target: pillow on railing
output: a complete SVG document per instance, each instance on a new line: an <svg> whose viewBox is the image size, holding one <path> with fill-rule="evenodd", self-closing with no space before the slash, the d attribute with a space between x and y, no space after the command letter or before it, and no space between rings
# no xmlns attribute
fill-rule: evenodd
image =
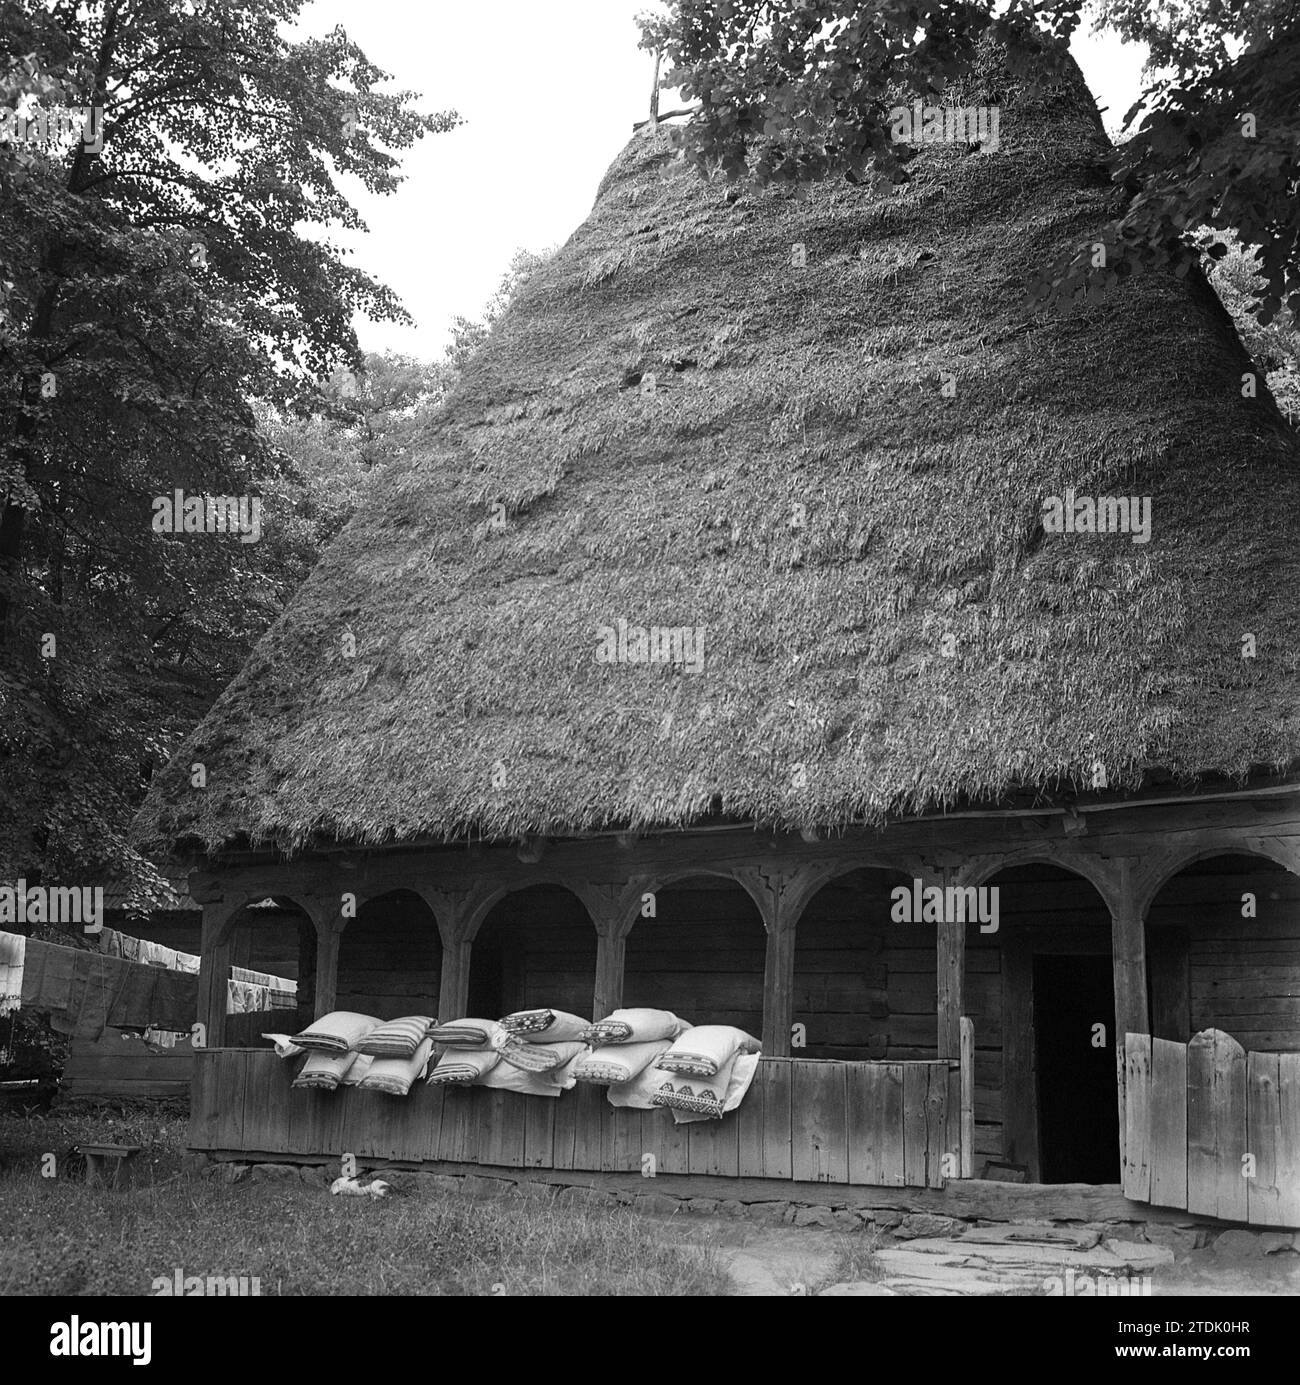
<svg viewBox="0 0 1300 1385"><path fill-rule="evenodd" d="M307 1050L294 1042L290 1035L265 1033L260 1036L272 1042L277 1056L284 1058L295 1056Z"/></svg>
<svg viewBox="0 0 1300 1385"><path fill-rule="evenodd" d="M666 1107L672 1110L674 1121L678 1123L704 1119L720 1119L722 1115L736 1108L751 1084L758 1065L759 1054L735 1054L718 1073L711 1076L670 1074L651 1100L653 1105Z"/></svg>
<svg viewBox="0 0 1300 1385"><path fill-rule="evenodd" d="M420 1042L412 1056L405 1058L374 1058L368 1072L360 1083L360 1089L378 1091L397 1096L406 1096L414 1082L425 1074L433 1051L433 1041L426 1037Z"/></svg>
<svg viewBox="0 0 1300 1385"><path fill-rule="evenodd" d="M665 1071L713 1077L738 1053L758 1053L761 1049L761 1042L739 1028L722 1025L705 1025L692 1028L676 1038L666 1054L658 1060L658 1066Z"/></svg>
<svg viewBox="0 0 1300 1385"><path fill-rule="evenodd" d="M590 1025L581 1037L594 1045L655 1041L664 1039L671 1040L690 1028L690 1024L668 1011L646 1008L617 1009L605 1018Z"/></svg>
<svg viewBox="0 0 1300 1385"><path fill-rule="evenodd" d="M337 1011L316 1020L305 1030L294 1037L294 1042L306 1049L317 1052L342 1053L354 1049L358 1042L382 1023L378 1018L353 1012Z"/></svg>
<svg viewBox="0 0 1300 1385"><path fill-rule="evenodd" d="M659 1070L652 1061L638 1076L626 1082L609 1085L607 1089L608 1100L614 1107L647 1110L655 1109L654 1097L663 1088L670 1087L674 1076Z"/></svg>
<svg viewBox="0 0 1300 1385"><path fill-rule="evenodd" d="M575 1040L565 1042L527 1043L503 1032L494 1039L491 1046L499 1051L504 1062L524 1071L540 1074L545 1074L567 1064L576 1057L586 1052L588 1047L585 1043Z"/></svg>
<svg viewBox="0 0 1300 1385"><path fill-rule="evenodd" d="M335 1090L357 1058L357 1054L346 1052L338 1055L312 1051L291 1085L296 1088Z"/></svg>
<svg viewBox="0 0 1300 1385"><path fill-rule="evenodd" d="M352 1054L354 1060L342 1077L340 1085L344 1087L351 1087L359 1085L368 1074L375 1060L371 1055L359 1054Z"/></svg>
<svg viewBox="0 0 1300 1385"><path fill-rule="evenodd" d="M580 1039L591 1026L589 1021L567 1012L545 1008L516 1011L500 1020L501 1027L509 1033L522 1036L533 1042L558 1042Z"/></svg>
<svg viewBox="0 0 1300 1385"><path fill-rule="evenodd" d="M436 1025L436 1019L426 1016L407 1016L382 1023L368 1033L356 1046L358 1052L382 1058L408 1059L414 1055L432 1027Z"/></svg>
<svg viewBox="0 0 1300 1385"><path fill-rule="evenodd" d="M626 1043L606 1045L597 1048L576 1063L572 1075L577 1081L607 1084L630 1082L669 1049L669 1040L662 1039L643 1043Z"/></svg>
<svg viewBox="0 0 1300 1385"><path fill-rule="evenodd" d="M438 1085L473 1083L497 1065L501 1056L497 1050L486 1047L473 1048L452 1048L445 1052L428 1077L428 1083Z"/></svg>
<svg viewBox="0 0 1300 1385"><path fill-rule="evenodd" d="M496 1021L472 1018L466 1018L432 1025L427 1033L436 1045L456 1047L479 1047L489 1044L500 1027Z"/></svg>
<svg viewBox="0 0 1300 1385"><path fill-rule="evenodd" d="M528 1072L513 1066L506 1060L494 1066L477 1080L475 1085L489 1088L512 1091L530 1095L558 1097L565 1088L562 1084L556 1082L550 1072Z"/></svg>

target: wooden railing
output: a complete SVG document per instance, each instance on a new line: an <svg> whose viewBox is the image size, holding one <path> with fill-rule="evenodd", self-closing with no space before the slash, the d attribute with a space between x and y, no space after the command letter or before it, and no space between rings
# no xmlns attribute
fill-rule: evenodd
<svg viewBox="0 0 1300 1385"><path fill-rule="evenodd" d="M1217 1030L1205 1030L1185 1045L1140 1034L1125 1034L1123 1066L1124 1136L1123 1191L1131 1199L1255 1225L1300 1227L1300 1053L1246 1053L1234 1038Z"/></svg>
<svg viewBox="0 0 1300 1385"><path fill-rule="evenodd" d="M255 1157L338 1157L347 1152L366 1160L468 1163L513 1168L693 1174L891 1186L935 1187L969 1170L969 1153L963 1166L961 1078L957 1062L848 1062L764 1058L740 1107L719 1120L675 1124L669 1112L615 1109L601 1088L581 1085L557 1098L540 1098L482 1088L450 1089L419 1083L405 1099L347 1088L331 1093L291 1088L298 1062L281 1060L270 1050L212 1049L197 1052L189 1142L193 1149Z"/></svg>

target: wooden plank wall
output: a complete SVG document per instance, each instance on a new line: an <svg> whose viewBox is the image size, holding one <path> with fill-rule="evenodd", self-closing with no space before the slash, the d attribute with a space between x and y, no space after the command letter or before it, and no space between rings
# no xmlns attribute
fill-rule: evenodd
<svg viewBox="0 0 1300 1385"><path fill-rule="evenodd" d="M1171 945L1181 937L1186 959L1182 970L1167 962L1169 981L1153 976L1153 1011L1161 1027L1155 1031L1185 1043L1196 1033L1213 1027L1233 1035L1245 1050L1260 1052L1300 1051L1300 878L1272 862L1254 857L1220 857L1193 865L1165 885L1148 911L1148 935L1167 934ZM1186 1032L1173 1033L1163 1016L1185 1014ZM1255 895L1255 918L1242 917L1243 895ZM1172 995L1170 987L1187 985L1187 995ZM1157 944L1161 957L1171 949Z"/></svg>
<svg viewBox="0 0 1300 1385"><path fill-rule="evenodd" d="M194 1068L194 1051L187 1043L171 1049L153 1050L137 1035L110 1028L97 1040L73 1039L59 1085L59 1098L87 1098L109 1100L130 1100L163 1098L188 1099Z"/></svg>
<svg viewBox="0 0 1300 1385"><path fill-rule="evenodd" d="M409 892L400 891L364 902L341 934L337 975L336 1007L341 1010L353 1010L388 1020L412 1013L436 1016L441 976L441 944L433 914L424 902Z"/></svg>
<svg viewBox="0 0 1300 1385"><path fill-rule="evenodd" d="M1300 1227L1300 1054L1247 1054L1229 1034L1207 1029L1187 1044L1130 1034L1125 1039L1125 1145L1123 1186L1126 1197L1218 1218L1263 1226Z"/></svg>
<svg viewBox="0 0 1300 1385"><path fill-rule="evenodd" d="M741 1107L720 1120L676 1125L669 1112L615 1110L601 1088L581 1086L553 1100L483 1089L447 1090L419 1083L407 1098L390 1098L345 1089L332 1093L291 1089L296 1064L262 1051L221 1049L198 1052L189 1138L193 1149L338 1158L346 1151L367 1159L442 1160L515 1168L535 1167L597 1171L641 1171L649 1154L657 1172L908 1186L942 1186L942 1158L959 1125L949 1118L949 1092L957 1090L947 1063L856 1064L798 1059L764 1059Z"/></svg>
<svg viewBox="0 0 1300 1385"><path fill-rule="evenodd" d="M468 1014L493 1020L520 1008L548 1006L590 1018L595 979L596 931L584 906L570 891L554 886L538 886L511 894L497 904L484 921L473 944L470 968Z"/></svg>
<svg viewBox="0 0 1300 1385"><path fill-rule="evenodd" d="M762 1034L763 994L766 936L756 905L739 884L707 876L656 891L656 918L638 920L627 939L625 959L624 1005L665 1008L692 1022L734 1025L758 1037Z"/></svg>

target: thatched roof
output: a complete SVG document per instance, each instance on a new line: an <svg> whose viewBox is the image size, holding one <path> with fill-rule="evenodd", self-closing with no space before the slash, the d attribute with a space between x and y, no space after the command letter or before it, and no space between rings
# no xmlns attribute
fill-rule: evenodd
<svg viewBox="0 0 1300 1385"><path fill-rule="evenodd" d="M881 193L836 183L799 198L787 189L748 193L683 172L665 131L638 133L606 175L589 219L520 294L429 429L416 458L388 473L152 792L141 819L148 840L301 844L686 825L708 814L790 827L841 825L1006 794L1014 786L1090 788L1099 762L1112 792L1158 774L1182 780L1290 767L1300 747L1295 688L1300 581L1297 448L1268 397L1242 398L1240 377L1251 368L1225 312L1202 279L1147 275L1074 312L1033 313L1023 295L1033 267L1093 237L1114 209L1099 118L1076 69L1050 93L1019 92L993 58L957 99L1001 106L997 152L942 145L920 148L905 186ZM1043 497L1150 495L1153 537L1043 533ZM598 628L705 627L704 668L597 661ZM207 789L189 787L191 762L206 764ZM1245 632L1256 636L1257 658L1241 657Z"/></svg>

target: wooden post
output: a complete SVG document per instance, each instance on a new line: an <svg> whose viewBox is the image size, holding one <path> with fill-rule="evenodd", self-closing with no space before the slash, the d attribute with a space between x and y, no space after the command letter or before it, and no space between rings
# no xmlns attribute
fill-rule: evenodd
<svg viewBox="0 0 1300 1385"><path fill-rule="evenodd" d="M937 930L937 986L936 1003L937 1025L937 1052L939 1058L957 1058L960 1051L962 1015L964 1008L965 950L966 923L947 917L948 910L944 909ZM952 885L956 872L950 868L944 867L940 881L923 880L923 885L934 883L946 888Z"/></svg>
<svg viewBox="0 0 1300 1385"><path fill-rule="evenodd" d="M337 1003L338 960L341 935L339 930L331 926L317 924L317 956L315 978L315 995L314 1018L318 1019L335 1010Z"/></svg>
<svg viewBox="0 0 1300 1385"><path fill-rule="evenodd" d="M442 940L442 958L438 1014L437 1018L443 1022L465 1017L467 1010L472 941L444 931L440 923L439 928Z"/></svg>
<svg viewBox="0 0 1300 1385"><path fill-rule="evenodd" d="M316 938L315 957L313 1018L318 1019L337 1009L338 964L341 935L347 921L342 912L342 895L303 895L297 898L312 920Z"/></svg>
<svg viewBox="0 0 1300 1385"><path fill-rule="evenodd" d="M242 902L216 898L202 901L201 955L198 991L198 1021L203 1027L202 1047L224 1048L227 1030L226 1021L231 960L231 922L242 906Z"/></svg>
<svg viewBox="0 0 1300 1385"><path fill-rule="evenodd" d="M598 1021L622 1006L627 939L637 919L642 894L652 887L649 878L637 877L621 884L585 882L574 887L586 906L597 933L597 952L591 1018Z"/></svg>
<svg viewBox="0 0 1300 1385"><path fill-rule="evenodd" d="M790 870L764 868L738 868L734 874L758 905L766 933L762 1050L768 1057L790 1057L792 1040L796 928L798 920L809 899L832 874L824 863Z"/></svg>
<svg viewBox="0 0 1300 1385"><path fill-rule="evenodd" d="M597 929L596 972L592 1008L592 1020L599 1020L622 1006L626 947L626 942L630 929L630 921L623 927L617 920L595 921Z"/></svg>
<svg viewBox="0 0 1300 1385"><path fill-rule="evenodd" d="M467 1012L473 939L486 914L499 896L499 891L485 880L467 889L446 889L420 884L411 886L423 898L433 911L442 946L440 988L437 1018L442 1022L465 1017Z"/></svg>
<svg viewBox="0 0 1300 1385"><path fill-rule="evenodd" d="M1149 1034L1146 967L1145 929L1136 894L1132 860L1125 859L1119 862L1119 894L1112 906L1112 943L1117 1049L1125 1033Z"/></svg>
<svg viewBox="0 0 1300 1385"><path fill-rule="evenodd" d="M974 1178L974 1034L973 1023L970 1018L962 1016L959 1021L960 1079L960 1170L962 1179Z"/></svg>
<svg viewBox="0 0 1300 1385"><path fill-rule="evenodd" d="M790 1057L793 1020L793 993L796 932L792 922L782 917L779 911L767 928L764 985L762 1051L766 1056Z"/></svg>
<svg viewBox="0 0 1300 1385"><path fill-rule="evenodd" d="M1124 857L1118 863L1118 884L1112 895L1112 947L1115 1011L1114 1047L1117 1069L1117 1091L1121 1171L1128 1163L1125 1087L1125 1034L1145 1035L1149 1033L1144 919L1138 902L1133 861Z"/></svg>

